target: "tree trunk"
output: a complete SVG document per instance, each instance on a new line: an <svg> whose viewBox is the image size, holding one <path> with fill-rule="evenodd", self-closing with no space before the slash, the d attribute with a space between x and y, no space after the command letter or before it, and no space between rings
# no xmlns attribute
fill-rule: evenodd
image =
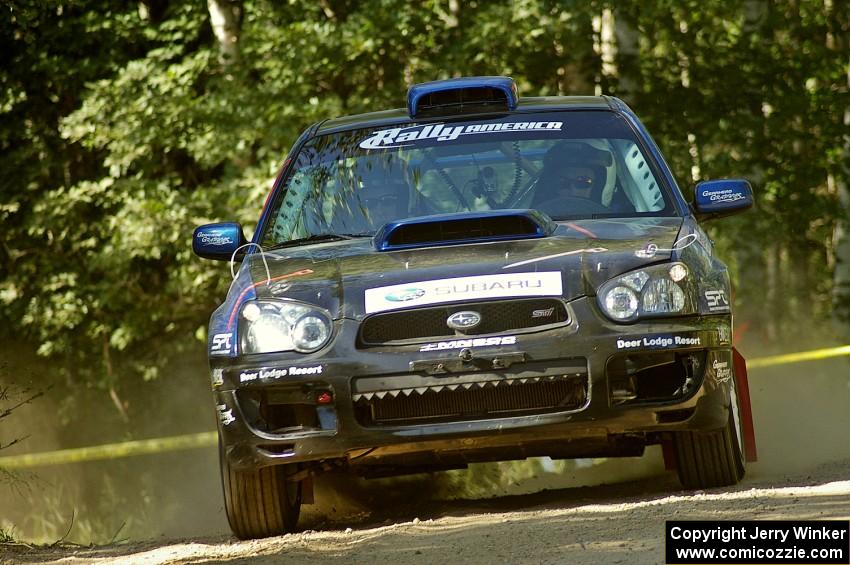
<svg viewBox="0 0 850 565"><path fill-rule="evenodd" d="M765 298L764 302L766 311L763 319L764 329L763 337L767 340L768 344L776 345L784 321L787 302L783 256L783 244L775 241L771 246L765 249L767 256L767 274Z"/></svg>
<svg viewBox="0 0 850 565"><path fill-rule="evenodd" d="M638 93L640 85L639 44L639 33L626 18L622 11L614 9L614 37L616 45L617 59L617 84L616 95L627 101Z"/></svg>
<svg viewBox="0 0 850 565"><path fill-rule="evenodd" d="M141 18L155 25L160 23L164 19L166 11L168 7L168 0L140 0L138 7L139 14Z"/></svg>
<svg viewBox="0 0 850 565"><path fill-rule="evenodd" d="M610 8L604 8L601 14L594 16L592 22L594 34L594 50L601 62L599 75L596 77L595 94L599 95L609 93L618 76L617 62L617 51L614 13Z"/></svg>
<svg viewBox="0 0 850 565"><path fill-rule="evenodd" d="M833 237L835 258L835 268L833 282L833 292L834 316L839 334L846 338L850 336L850 190L847 180L850 175L850 167L846 166L850 158L850 136L845 135L842 161L844 165L840 176L830 175L829 181L836 191L843 214L836 224ZM844 111L844 126L850 128L850 107ZM850 63L848 63L848 88L850 88Z"/></svg>
<svg viewBox="0 0 850 565"><path fill-rule="evenodd" d="M850 188L847 183L850 178L850 134L845 133L842 142L842 156L839 160L840 166L837 175L830 173L828 180L830 186L837 194L842 214L836 224L833 237L835 264L833 279L833 316L837 332L843 339L850 339ZM850 45L846 34L836 34L828 33L826 39L828 48L842 50L846 53ZM850 59L848 57L844 84L836 86L845 93L850 92ZM835 14L835 5L830 1L825 4L831 19L840 20L841 16ZM850 130L850 107L845 107L843 121L846 132Z"/></svg>
<svg viewBox="0 0 850 565"><path fill-rule="evenodd" d="M212 28L219 45L219 59L222 65L226 67L232 65L239 60L239 47L238 42L241 29L242 15L242 0L208 0L208 7Z"/></svg>

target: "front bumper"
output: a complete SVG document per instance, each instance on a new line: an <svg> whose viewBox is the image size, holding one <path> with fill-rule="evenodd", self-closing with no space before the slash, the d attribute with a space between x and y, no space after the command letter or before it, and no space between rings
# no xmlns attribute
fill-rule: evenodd
<svg viewBox="0 0 850 565"><path fill-rule="evenodd" d="M471 361L445 371L433 370L432 361L458 359L463 348L439 352L421 352L419 345L356 348L357 321L343 320L338 324L332 345L324 353L311 355L271 354L212 360L214 393L225 454L233 468L245 468L280 464L329 462L373 468L384 466L452 467L475 461L524 458L530 456L575 457L639 455L646 444L657 442L661 432L720 429L728 420L731 356L730 315L655 320L626 325L615 324L602 317L592 299L582 298L569 303L571 323L559 327L516 335L515 344L474 347ZM464 380L510 379L532 369L546 373L547 367L576 381L585 380L586 394L573 406L453 419L423 418L421 422L366 421L354 402L392 387L444 386ZM622 367L643 356L659 356L675 356L695 365L686 386L674 394L641 396L628 388ZM285 421L277 421L272 431L258 426L257 406L266 401L289 407ZM651 372L638 373L637 379L651 379ZM485 358L485 368L474 362Z"/></svg>

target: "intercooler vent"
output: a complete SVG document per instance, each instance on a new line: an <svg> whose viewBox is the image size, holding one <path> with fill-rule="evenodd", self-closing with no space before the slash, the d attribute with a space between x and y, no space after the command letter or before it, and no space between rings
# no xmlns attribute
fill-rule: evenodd
<svg viewBox="0 0 850 565"><path fill-rule="evenodd" d="M361 424L368 426L387 424L399 425L459 421L573 410L585 407L588 393L587 374L579 375L551 375L535 377L467 382L460 384L434 384L427 386L355 394L353 398L356 417Z"/></svg>
<svg viewBox="0 0 850 565"><path fill-rule="evenodd" d="M392 251L428 247L538 238L549 236L554 232L556 225L549 217L537 210L517 210L503 209L485 211L442 214L405 219L387 223L377 232L373 240L376 250L381 251Z"/></svg>

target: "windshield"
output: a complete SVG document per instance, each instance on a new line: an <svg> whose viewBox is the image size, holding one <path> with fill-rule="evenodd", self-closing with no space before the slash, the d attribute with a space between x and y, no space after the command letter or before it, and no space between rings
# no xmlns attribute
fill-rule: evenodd
<svg viewBox="0 0 850 565"><path fill-rule="evenodd" d="M510 115L493 118L354 130L319 136L307 142L298 153L283 190L277 198L261 241L265 247L332 234L343 236L373 235L382 225L394 220L435 214L506 209L538 209L557 221L587 218L650 216L669 216L675 213L670 199L623 119L611 111L573 111Z"/></svg>

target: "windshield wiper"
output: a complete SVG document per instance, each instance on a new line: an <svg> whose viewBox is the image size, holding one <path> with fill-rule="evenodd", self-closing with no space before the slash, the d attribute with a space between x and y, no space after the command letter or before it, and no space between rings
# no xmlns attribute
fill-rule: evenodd
<svg viewBox="0 0 850 565"><path fill-rule="evenodd" d="M343 233L337 234L329 234L318 234L292 240L281 242L264 248L265 251L269 251L287 247L298 246L308 244L326 242L348 240L357 238L372 237L372 234L347 234Z"/></svg>

